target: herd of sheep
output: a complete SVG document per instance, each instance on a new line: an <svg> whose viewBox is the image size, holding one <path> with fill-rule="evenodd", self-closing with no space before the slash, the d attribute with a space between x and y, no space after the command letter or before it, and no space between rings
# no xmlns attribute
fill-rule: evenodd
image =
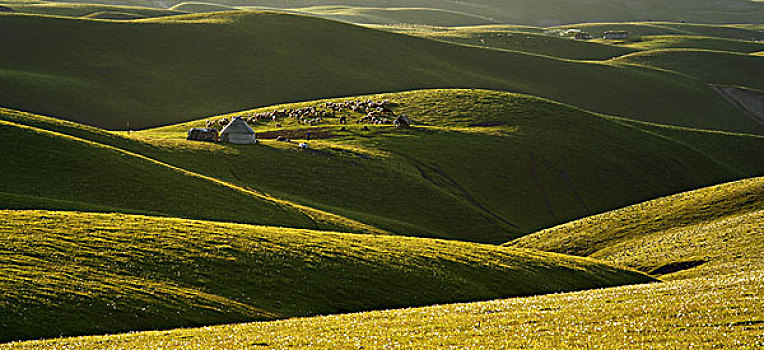
<svg viewBox="0 0 764 350"><path fill-rule="evenodd" d="M280 127L280 120L293 118L298 123L312 126L320 124L327 118L339 118L339 124L347 124L348 118L347 113L340 114L349 110L351 118L355 114L360 114L355 123L362 124L383 124L394 125L398 127L407 127L411 126L411 120L404 114L396 115L392 108L392 104L389 100L377 101L367 99L342 102L325 102L316 107L306 107L294 109L285 109L267 112L254 113L247 117L241 116L250 124L274 122L276 127ZM212 128L218 126L223 127L230 122L229 118L225 117L220 119L206 121L207 128Z"/></svg>

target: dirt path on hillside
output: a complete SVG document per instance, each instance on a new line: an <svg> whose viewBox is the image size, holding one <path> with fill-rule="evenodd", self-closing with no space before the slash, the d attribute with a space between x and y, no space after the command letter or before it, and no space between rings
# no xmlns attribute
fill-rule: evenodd
<svg viewBox="0 0 764 350"><path fill-rule="evenodd" d="M410 157L403 156L417 169L422 177L429 182L434 185L452 193L462 198L475 207L478 211L483 213L485 218L491 221L504 224L520 230L519 226L507 220L486 206L482 203L443 170L439 166L436 162L428 164Z"/></svg>
<svg viewBox="0 0 764 350"><path fill-rule="evenodd" d="M752 119L764 128L764 93L758 91L731 86L727 86L711 85L712 89L724 97L729 102L736 106Z"/></svg>

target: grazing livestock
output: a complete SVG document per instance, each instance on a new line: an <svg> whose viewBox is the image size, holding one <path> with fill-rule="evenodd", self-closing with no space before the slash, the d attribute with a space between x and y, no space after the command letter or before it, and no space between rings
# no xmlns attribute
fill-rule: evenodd
<svg viewBox="0 0 764 350"><path fill-rule="evenodd" d="M402 114L395 119L394 124L397 127L402 128L406 128L410 127L412 122L411 121L405 114Z"/></svg>

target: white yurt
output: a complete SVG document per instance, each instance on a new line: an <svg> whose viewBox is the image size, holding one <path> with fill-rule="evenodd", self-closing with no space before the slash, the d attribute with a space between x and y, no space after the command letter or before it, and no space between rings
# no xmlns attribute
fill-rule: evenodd
<svg viewBox="0 0 764 350"><path fill-rule="evenodd" d="M254 130L240 117L234 117L228 125L223 128L220 134L220 140L225 143L242 144L252 144L257 143Z"/></svg>

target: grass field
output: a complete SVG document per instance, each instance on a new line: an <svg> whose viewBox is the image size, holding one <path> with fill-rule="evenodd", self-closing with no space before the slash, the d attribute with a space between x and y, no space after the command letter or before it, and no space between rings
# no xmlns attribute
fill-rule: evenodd
<svg viewBox="0 0 764 350"><path fill-rule="evenodd" d="M722 2L710 0L700 0L689 3L681 0L643 0L636 2L621 0L595 3L587 0L549 0L530 3L519 0L498 1L494 0L469 0L465 1L433 0L394 0L376 1L336 0L329 1L323 0L219 0L215 2L226 5L280 8L294 8L323 6L327 5L351 9L357 7L398 8L427 8L439 10L446 10L487 17L497 22L541 26L588 22L661 21L708 23L760 23L764 10L764 4L747 0L729 0ZM157 6L145 0L95 0L104 3L112 3ZM432 20L432 13L422 13L422 21ZM81 0L90 2L94 0Z"/></svg>
<svg viewBox="0 0 764 350"><path fill-rule="evenodd" d="M88 16L92 17L110 13L115 14L117 13L130 14L139 18L145 18L167 16L183 14L184 12L152 8L150 7L136 6L105 5L82 3L51 2L43 1L27 1L1 0L0 5L9 8L18 13L74 17L83 17ZM135 18L126 18L129 19L137 19Z"/></svg>
<svg viewBox="0 0 764 350"><path fill-rule="evenodd" d="M217 0L210 2L170 0L0 0L0 212L0 349L283 348L355 349L488 348L568 349L601 348L754 349L764 347L764 82L764 1L743 0L457 0ZM247 145L186 141L187 130L213 123L219 129L236 115L247 119L259 141ZM333 102L385 101L389 120L368 123L367 111L329 110ZM609 30L629 31L629 39L609 40L600 37ZM291 111L310 107L323 112L299 120ZM394 127L395 114L412 119L411 127ZM573 40L576 29L594 35L592 40ZM260 114L286 110L278 120Z"/></svg>
<svg viewBox="0 0 764 350"><path fill-rule="evenodd" d="M40 211L1 211L0 244L4 253L0 259L0 325L0 341L174 327L182 327L451 302L480 300L646 282L652 280L644 275L607 266L593 260L486 245L379 235L360 235L127 215Z"/></svg>
<svg viewBox="0 0 764 350"><path fill-rule="evenodd" d="M563 349L597 348L612 349L632 348L755 349L764 342L762 319L764 315L764 274L760 272L729 275L560 294L469 303L286 320L156 332L148 332L103 336L57 339L46 341L7 344L1 347L7 349L139 349L143 348L196 349L257 348L280 349L286 348L303 349L389 349L454 348L469 349L498 348Z"/></svg>
<svg viewBox="0 0 764 350"><path fill-rule="evenodd" d="M185 217L308 228L322 227L362 232L386 231L399 234L498 243L571 220L685 190L763 174L762 137L674 128L640 123L593 114L553 102L527 96L481 90L427 90L396 94L357 97L393 100L397 113L407 113L418 126L405 131L388 126L372 126L368 133L352 122L343 133L336 117L314 127L297 126L292 118L278 128L272 123L253 125L260 134L272 137L254 146L216 145L184 141L187 128L204 125L204 120L133 133L128 137L22 113L8 112L0 114L7 122L48 130L97 143L94 147L76 141L77 149L56 156L45 150L59 148L57 138L43 142L35 139L1 143L6 150L16 149L18 144L35 144L34 151L16 153L17 172L3 175L3 192L16 197L4 209L91 209L53 201L42 207L29 193L49 199L75 201L82 205L107 206L123 212L158 213ZM98 162L88 163L80 154L121 154L103 149L104 145L139 155L159 164L133 157L119 158L125 165L111 169L98 168ZM138 169L159 169L147 180L99 181L95 179L128 177L127 164ZM310 141L310 150L300 150L297 145L309 129L322 138ZM318 101L238 113L246 116L257 111L318 105ZM48 180L50 172L71 180L67 187ZM74 163L100 170L79 175ZM288 144L271 140L279 133L296 140ZM174 196L172 205L149 204L168 196ZM126 195L146 181L145 194ZM37 159L46 159L47 173L41 173ZM33 135L16 126L21 138ZM187 181L196 184L193 191L184 190ZM237 199L226 205L229 194ZM253 209L231 211L227 207ZM126 193L114 200L114 193Z"/></svg>
<svg viewBox="0 0 764 350"><path fill-rule="evenodd" d="M581 41L544 33L544 28L515 26L491 25L476 26L443 27L431 26L374 26L374 28L431 39L445 41L459 44L530 53L567 59L580 60L603 60L631 53L637 51L632 48L604 44L591 41Z"/></svg>
<svg viewBox="0 0 764 350"><path fill-rule="evenodd" d="M762 29L760 26L727 24L712 24L665 22L615 22L607 23L599 20L599 23L586 23L574 24L548 28L551 29L565 29L576 28L588 32L597 37L601 37L605 31L622 30L628 31L630 35L640 37L644 36L665 35L696 36L752 41L762 37Z"/></svg>
<svg viewBox="0 0 764 350"><path fill-rule="evenodd" d="M199 13L208 12L223 11L236 10L236 8L215 3L205 2L181 2L169 8L175 11L183 11L189 13Z"/></svg>
<svg viewBox="0 0 764 350"><path fill-rule="evenodd" d="M662 198L579 220L535 233L510 242L510 246L591 257L634 268L670 279L762 270L764 245L760 236L764 227L764 178L758 177L705 188Z"/></svg>
<svg viewBox="0 0 764 350"><path fill-rule="evenodd" d="M761 127L698 80L669 72L629 65L572 61L543 56L454 45L329 21L293 15L252 12L226 12L213 14L168 17L135 21L99 21L9 14L0 16L0 22L9 35L4 35L0 74L4 82L0 89L0 105L49 115L114 129L141 128L168 124L258 106L336 96L350 96L365 93L439 87L479 87L522 92L547 97L594 111L667 124L762 134ZM60 37L79 38L75 41L59 40Z"/></svg>
<svg viewBox="0 0 764 350"><path fill-rule="evenodd" d="M642 36L638 40L623 45L628 47L643 50L670 49L690 49L720 51L739 53L753 53L764 50L764 43L741 40L711 37L680 35L654 35L650 36Z"/></svg>
<svg viewBox="0 0 764 350"><path fill-rule="evenodd" d="M710 84L729 85L741 85L764 91L764 84L758 77L764 75L764 57L737 53L707 50L673 49L662 49L636 53L618 57L615 61L667 69L696 77Z"/></svg>
<svg viewBox="0 0 764 350"><path fill-rule="evenodd" d="M371 96L375 100L389 99L397 104L396 112L410 115L420 127L406 132L387 127L372 127L372 131L366 132L351 124L346 132L340 132L336 117L313 129L315 134L328 131L328 138L310 142L315 153L274 151L270 148L250 148L230 157L209 156L209 161L197 161L204 155L197 152L191 157L202 165L196 171L263 189L300 203L306 203L395 232L420 235L430 233L435 235L458 234L452 238L495 242L573 219L665 195L725 181L762 174L761 137L705 132L637 123L595 115L545 100L518 95L480 90L426 90L406 93ZM172 148L187 128L203 125L203 120L136 133L148 142ZM304 139L307 126L296 126L293 120L284 120L277 129L272 122L252 126L259 132L289 135L295 139ZM261 111L319 105L320 101L294 105L284 105L234 114L246 116ZM251 167L242 164L271 164L296 164L287 168ZM180 159L157 157L176 164L186 163ZM499 126L485 127L481 123L493 123Z"/></svg>
<svg viewBox="0 0 764 350"><path fill-rule="evenodd" d="M145 153L145 147L97 129L14 111L0 110L0 125L6 137L0 145L7 161L15 166L13 171L5 171L0 178L0 207L18 209L41 208L49 209L111 211L273 225L364 232L381 232L358 222L275 198L260 192L186 170L118 147L133 144L134 150ZM23 145L23 151L19 151L19 145Z"/></svg>
<svg viewBox="0 0 764 350"><path fill-rule="evenodd" d="M291 9L296 12L318 17L361 24L422 24L444 26L456 26L498 23L497 21L488 17L455 11L424 7L419 8L415 7L389 8L367 7L320 6Z"/></svg>

